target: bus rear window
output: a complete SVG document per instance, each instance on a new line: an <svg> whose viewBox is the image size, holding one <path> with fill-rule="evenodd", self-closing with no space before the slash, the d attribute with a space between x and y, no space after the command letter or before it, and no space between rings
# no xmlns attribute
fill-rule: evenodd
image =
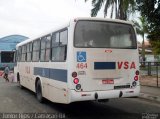
<svg viewBox="0 0 160 119"><path fill-rule="evenodd" d="M113 22L95 21L78 21L75 28L74 45L75 47L86 48L111 48L130 49L135 49L137 46L136 42L136 38L134 30L132 26L132 25L120 23Z"/></svg>

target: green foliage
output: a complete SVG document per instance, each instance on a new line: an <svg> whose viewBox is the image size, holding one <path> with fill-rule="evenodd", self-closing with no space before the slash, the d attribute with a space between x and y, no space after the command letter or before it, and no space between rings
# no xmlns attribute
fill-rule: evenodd
<svg viewBox="0 0 160 119"><path fill-rule="evenodd" d="M156 40L158 41L151 41L151 43L153 47L153 51L155 55L159 55L160 53L160 40Z"/></svg>
<svg viewBox="0 0 160 119"><path fill-rule="evenodd" d="M136 27L136 29L137 33L141 35L144 40L144 34L148 33L148 24L145 17L142 16L140 17L139 18L140 23L139 23L136 21L132 21Z"/></svg>
<svg viewBox="0 0 160 119"><path fill-rule="evenodd" d="M148 27L148 35L149 33L148 37L150 41L153 48L155 54L160 54L160 0L138 0L136 1L138 5L138 9L141 13L141 15L145 17L147 19Z"/></svg>
<svg viewBox="0 0 160 119"><path fill-rule="evenodd" d="M108 12L108 10L111 6L111 18L113 18L113 13L115 13L115 18L125 20L127 20L128 16L129 18L130 13L134 13L136 4L135 0L92 0L92 4L93 8L91 11L91 15L92 17L97 15L97 14L101 8L103 4L105 5L104 8L105 6L104 11L104 17L106 17ZM85 0L86 3L89 0Z"/></svg>
<svg viewBox="0 0 160 119"><path fill-rule="evenodd" d="M102 6L102 4L103 4L105 0L92 0L92 6L94 7L91 11L91 16L96 16L98 12Z"/></svg>
<svg viewBox="0 0 160 119"><path fill-rule="evenodd" d="M145 41L144 37L147 32L148 34L148 28L147 27L148 25L146 20L145 17L142 16L140 17L139 18L140 23L136 22L138 21L133 21L134 25L135 23L137 33L141 35L143 39L142 46L142 50L141 54L143 59L145 59L145 48L144 39Z"/></svg>

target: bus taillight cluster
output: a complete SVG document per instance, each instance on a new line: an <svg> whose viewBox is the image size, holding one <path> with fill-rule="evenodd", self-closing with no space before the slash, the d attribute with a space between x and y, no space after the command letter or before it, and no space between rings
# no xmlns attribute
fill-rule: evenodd
<svg viewBox="0 0 160 119"><path fill-rule="evenodd" d="M137 82L139 79L139 73L138 69L135 73L134 80L132 83L132 85L134 88L137 84L136 80Z"/></svg>
<svg viewBox="0 0 160 119"><path fill-rule="evenodd" d="M72 76L74 79L73 78L73 83L76 84L76 89L79 90L81 89L81 85L79 84L77 83L79 83L79 79L77 77L77 72L72 72Z"/></svg>
<svg viewBox="0 0 160 119"><path fill-rule="evenodd" d="M138 69L135 73L135 75L134 80L137 81L138 81L139 77L138 78L139 73Z"/></svg>

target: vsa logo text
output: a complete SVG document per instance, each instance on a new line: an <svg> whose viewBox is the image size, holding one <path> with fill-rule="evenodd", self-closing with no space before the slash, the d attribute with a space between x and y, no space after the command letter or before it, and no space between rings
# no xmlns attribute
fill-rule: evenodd
<svg viewBox="0 0 160 119"><path fill-rule="evenodd" d="M117 62L118 68L119 69L136 69L136 67L135 62L131 62L125 61L126 62L120 61L122 62Z"/></svg>

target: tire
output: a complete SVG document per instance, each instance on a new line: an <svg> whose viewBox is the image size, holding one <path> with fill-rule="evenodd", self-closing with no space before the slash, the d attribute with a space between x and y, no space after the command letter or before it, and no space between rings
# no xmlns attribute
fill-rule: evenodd
<svg viewBox="0 0 160 119"><path fill-rule="evenodd" d="M17 75L17 80L19 84L19 86L21 89L25 88L21 85L20 81L21 83L20 79L20 75L18 73Z"/></svg>
<svg viewBox="0 0 160 119"><path fill-rule="evenodd" d="M18 72L17 75L17 82L20 82L20 77Z"/></svg>
<svg viewBox="0 0 160 119"><path fill-rule="evenodd" d="M41 103L43 103L44 100L42 94L42 89L40 80L38 80L36 84L36 96L37 100Z"/></svg>

